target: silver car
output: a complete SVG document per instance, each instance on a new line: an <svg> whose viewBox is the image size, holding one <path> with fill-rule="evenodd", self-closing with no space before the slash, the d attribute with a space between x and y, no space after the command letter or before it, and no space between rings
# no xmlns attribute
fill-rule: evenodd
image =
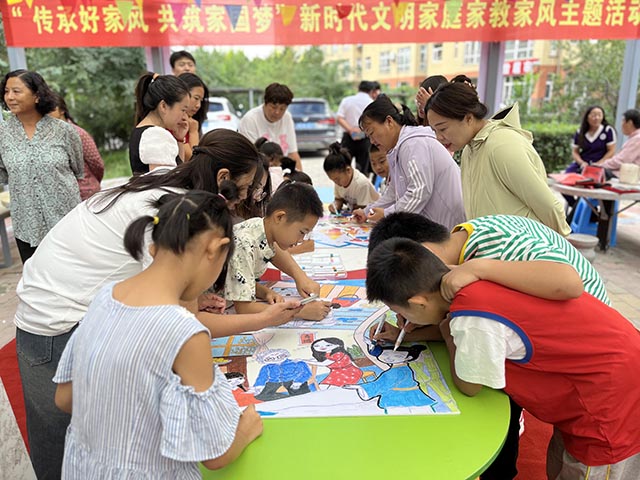
<svg viewBox="0 0 640 480"><path fill-rule="evenodd" d="M233 104L225 97L209 97L209 106L207 114L207 118L203 123L202 128L203 134L211 130L219 128L223 128L237 131L240 119Z"/></svg>

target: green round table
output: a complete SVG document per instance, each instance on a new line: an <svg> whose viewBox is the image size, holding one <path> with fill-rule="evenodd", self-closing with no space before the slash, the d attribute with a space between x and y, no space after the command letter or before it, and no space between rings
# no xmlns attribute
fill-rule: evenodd
<svg viewBox="0 0 640 480"><path fill-rule="evenodd" d="M467 397L457 390L451 377L447 350L443 343L433 342L430 346L459 407L461 414L422 416L354 417L264 419L264 432L234 463L219 471L209 471L201 467L205 479L226 480L267 480L284 479L316 480L368 479L453 480L475 478L493 461L504 441L509 421L509 398L500 391L484 388L476 397Z"/></svg>

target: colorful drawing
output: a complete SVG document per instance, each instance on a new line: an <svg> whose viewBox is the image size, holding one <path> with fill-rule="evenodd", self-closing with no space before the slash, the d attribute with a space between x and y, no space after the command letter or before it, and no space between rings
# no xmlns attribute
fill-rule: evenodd
<svg viewBox="0 0 640 480"><path fill-rule="evenodd" d="M324 252L309 253L296 255L293 256L296 262L308 277L318 280L333 279L342 279L347 278L348 274L341 257L337 254ZM281 280L291 280L293 279L282 271L281 276Z"/></svg>
<svg viewBox="0 0 640 480"><path fill-rule="evenodd" d="M220 367L234 385L234 395L242 406L253 404L262 416L279 418L292 417L363 416L418 414L423 415L460 413L458 408L431 352L426 345L402 346L396 353L390 348L372 345L368 337L370 327L376 324L381 315L393 317L388 308L367 302L363 286L339 285L322 285L323 297L341 301L344 306L333 310L332 324L296 320L287 326L267 329L248 335L240 335L214 341L216 355L224 347L229 353L227 364ZM298 296L293 285L280 282L272 286L281 289L281 295Z"/></svg>
<svg viewBox="0 0 640 480"><path fill-rule="evenodd" d="M313 230L311 237L317 245L322 245L336 248L349 247L353 246L367 248L369 237L372 227L368 224L359 224L350 220L350 217L338 216L334 216L321 219Z"/></svg>

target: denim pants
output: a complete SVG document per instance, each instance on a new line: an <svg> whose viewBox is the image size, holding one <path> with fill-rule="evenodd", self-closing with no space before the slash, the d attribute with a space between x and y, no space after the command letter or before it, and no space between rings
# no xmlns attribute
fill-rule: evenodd
<svg viewBox="0 0 640 480"><path fill-rule="evenodd" d="M60 336L43 336L30 333L16 328L16 344L20 374L23 388L27 425L27 430L31 460L38 480L48 480L59 479L61 475L66 430L72 417L58 409L54 403L56 384L52 381L63 351L74 329Z"/></svg>

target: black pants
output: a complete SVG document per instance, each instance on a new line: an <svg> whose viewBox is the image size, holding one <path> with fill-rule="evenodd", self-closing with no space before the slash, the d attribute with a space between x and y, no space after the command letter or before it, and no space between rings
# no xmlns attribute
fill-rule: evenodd
<svg viewBox="0 0 640 480"><path fill-rule="evenodd" d="M367 176L370 171L370 163L369 156L370 142L368 138L366 138L359 140L353 140L350 134L345 132L342 139L341 145L348 150L355 159L357 168L359 170Z"/></svg>
<svg viewBox="0 0 640 480"><path fill-rule="evenodd" d="M512 480L517 474L517 461L519 449L519 433L520 425L519 420L523 409L509 397L510 403L510 420L504 445L494 461L481 476L481 480Z"/></svg>
<svg viewBox="0 0 640 480"><path fill-rule="evenodd" d="M35 252L37 248L32 246L28 243L16 238L16 242L23 265Z"/></svg>

